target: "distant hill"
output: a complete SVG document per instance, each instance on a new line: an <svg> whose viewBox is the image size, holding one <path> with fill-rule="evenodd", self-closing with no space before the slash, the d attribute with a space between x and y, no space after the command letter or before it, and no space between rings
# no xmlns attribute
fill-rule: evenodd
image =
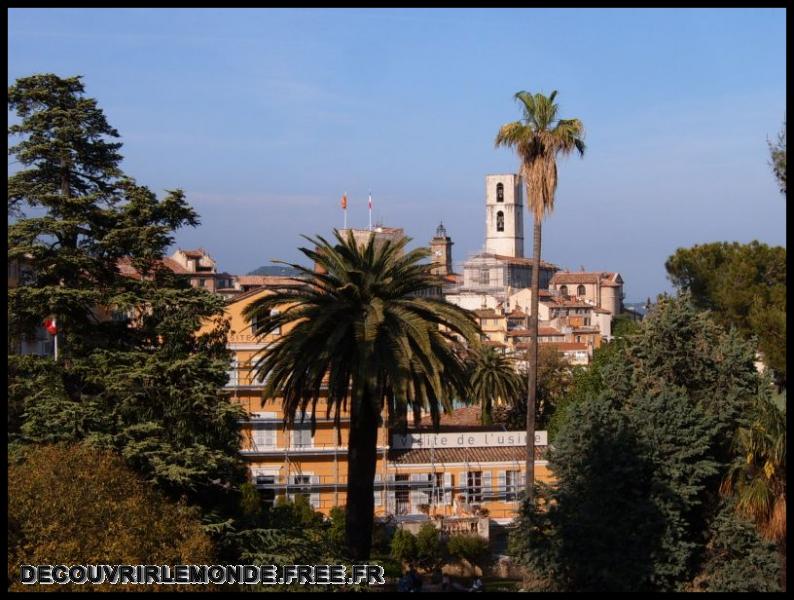
<svg viewBox="0 0 794 600"><path fill-rule="evenodd" d="M623 305L628 309L630 309L639 314L644 316L646 312L646 302L624 302Z"/></svg>
<svg viewBox="0 0 794 600"><path fill-rule="evenodd" d="M247 275L276 276L294 277L300 275L300 272L293 268L288 266L272 265L274 266L262 266L248 273Z"/></svg>

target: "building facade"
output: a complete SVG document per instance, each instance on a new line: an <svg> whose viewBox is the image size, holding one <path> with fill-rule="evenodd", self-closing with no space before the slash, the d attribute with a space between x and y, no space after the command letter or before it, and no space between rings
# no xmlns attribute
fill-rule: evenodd
<svg viewBox="0 0 794 600"><path fill-rule="evenodd" d="M454 520L486 515L498 521L511 521L518 508L518 493L521 489L525 462L525 433L506 431L494 426L484 427L479 424L479 406L459 409L442 417L439 433L433 432L427 416L418 427L408 428L407 437L388 429L386 414L377 438L378 460L376 470L374 499L376 517L444 516ZM264 382L257 378L253 368L257 353L287 331L257 332L256 323L248 324L242 314L247 305L271 291L262 287L228 300L226 313L230 321L228 345L233 354L228 383L223 392L244 409L246 415L242 423L241 453L248 465L251 481L257 486L265 503L274 503L278 497L293 498L304 494L315 509L327 515L334 506L343 506L346 502L349 417L343 412L338 430L321 399L317 407L315 432L311 431L308 415L302 423L299 416L292 427L284 427L284 415L279 399L263 399ZM550 480L550 475L543 454L546 444L545 432L537 432L536 476L541 480Z"/></svg>

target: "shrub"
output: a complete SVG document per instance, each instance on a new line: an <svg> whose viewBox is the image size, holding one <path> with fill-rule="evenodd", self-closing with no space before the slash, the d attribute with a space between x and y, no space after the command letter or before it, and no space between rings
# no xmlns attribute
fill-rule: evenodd
<svg viewBox="0 0 794 600"><path fill-rule="evenodd" d="M431 523L426 523L422 525L416 537L417 558L421 565L428 569L433 569L440 565L443 560L445 552L445 543L441 540L441 531Z"/></svg>
<svg viewBox="0 0 794 600"><path fill-rule="evenodd" d="M23 586L19 581L19 565L24 564L212 564L215 558L213 545L203 530L196 510L167 500L149 484L129 469L120 458L111 452L97 450L86 445L29 447L9 456L8 479L9 487L8 504L9 531L8 578L10 590L33 591L41 586ZM46 587L60 591L88 589L97 590L175 590L173 585L68 585ZM188 591L206 590L207 586L186 585Z"/></svg>
<svg viewBox="0 0 794 600"><path fill-rule="evenodd" d="M397 529L392 539L391 546L391 555L394 559L409 562L416 560L417 556L417 541L415 536L410 532L404 529Z"/></svg>
<svg viewBox="0 0 794 600"><path fill-rule="evenodd" d="M447 548L450 555L459 559L464 559L473 566L484 566L487 560L489 553L489 547L488 540L480 536L463 534L451 536L447 543Z"/></svg>

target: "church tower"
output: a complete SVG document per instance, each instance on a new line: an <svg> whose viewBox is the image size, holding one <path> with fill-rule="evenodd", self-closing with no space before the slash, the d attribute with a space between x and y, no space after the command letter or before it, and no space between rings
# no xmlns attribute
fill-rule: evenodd
<svg viewBox="0 0 794 600"><path fill-rule="evenodd" d="M432 260L434 264L432 273L438 275L447 275L453 273L452 260L452 253L451 248L453 244L444 227L443 222L437 227L435 235L431 241L430 246L432 253Z"/></svg>
<svg viewBox="0 0 794 600"><path fill-rule="evenodd" d="M486 175L486 252L513 257L524 257L523 199L521 178L515 174Z"/></svg>

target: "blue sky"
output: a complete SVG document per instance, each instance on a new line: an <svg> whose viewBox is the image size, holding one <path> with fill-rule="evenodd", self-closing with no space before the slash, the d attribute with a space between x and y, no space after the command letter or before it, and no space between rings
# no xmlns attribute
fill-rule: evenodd
<svg viewBox="0 0 794 600"><path fill-rule="evenodd" d="M484 244L484 174L516 171L518 159L509 151L492 147L499 126L520 116L512 95L519 90L558 92L562 117L578 117L586 124L586 157L562 159L555 213L544 223L543 258L565 267L621 271L628 300L638 300L669 289L663 262L678 247L719 240L759 241L785 245L785 203L769 170L766 139L775 137L785 117L785 11L781 9L658 10L592 9L293 9L9 9L9 80L38 72L84 76L88 95L96 98L122 136L125 171L156 191L181 187L202 217L201 227L177 233L177 246L207 248L225 271L243 274L274 259L299 260L300 234L325 234L342 225L340 194L348 192L350 225L367 226L367 191L372 188L375 220L404 228L417 244L428 242L441 219L453 239L456 264Z"/></svg>

